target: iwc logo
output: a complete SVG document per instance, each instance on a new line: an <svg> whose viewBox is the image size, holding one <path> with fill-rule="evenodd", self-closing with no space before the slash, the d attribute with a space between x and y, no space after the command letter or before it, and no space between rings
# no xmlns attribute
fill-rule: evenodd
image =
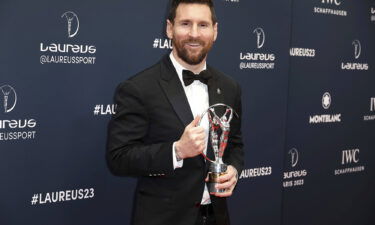
<svg viewBox="0 0 375 225"><path fill-rule="evenodd" d="M375 112L375 97L371 97L370 100L370 112ZM371 114L369 115L365 115L363 118L364 121L375 121L375 114Z"/></svg>
<svg viewBox="0 0 375 225"><path fill-rule="evenodd" d="M8 85L4 85L0 87L0 90L3 96L3 111L4 113L8 113L12 111L15 107L17 102L17 95L15 90L12 86Z"/></svg>
<svg viewBox="0 0 375 225"><path fill-rule="evenodd" d="M327 92L326 91L323 95L322 100L322 105L324 109L328 109L330 107L332 99L331 101L331 95Z"/></svg>
<svg viewBox="0 0 375 225"><path fill-rule="evenodd" d="M366 72L369 68L369 67L368 63L351 62L347 62L347 63L342 62L341 65L341 69L344 70L366 70ZM358 39L354 39L356 40L352 41L354 55L354 59L357 60L360 58L362 52L362 48L361 43Z"/></svg>
<svg viewBox="0 0 375 225"><path fill-rule="evenodd" d="M323 4L327 7L315 7L313 8L313 12L317 14L322 14L338 16L347 16L347 11L339 9L338 7L342 5L341 1L337 0L319 0L323 6ZM325 8L328 7L330 8Z"/></svg>
<svg viewBox="0 0 375 225"><path fill-rule="evenodd" d="M267 69L265 70L274 69L275 67L275 62L276 58L275 54L271 53L261 52L241 52L240 55L240 59L241 61L239 66L241 70L244 69ZM260 27L258 27L254 29L253 28L252 32L255 38L255 41L256 51L258 51L264 47L266 40L266 35L264 29Z"/></svg>
<svg viewBox="0 0 375 225"><path fill-rule="evenodd" d="M309 116L309 123L311 124L324 123L328 123L341 122L341 114L324 114L322 115L315 115ZM326 110L328 110L330 107L332 103L332 98L330 93L329 92L325 92L322 97L321 103L322 101L322 107Z"/></svg>
<svg viewBox="0 0 375 225"><path fill-rule="evenodd" d="M365 170L365 166L361 165L357 165L359 161L359 159L360 149L356 148L354 149L349 149L341 151L340 159L341 163L341 166L347 166L354 165L354 166L343 168L339 168L334 170L334 174L335 176L344 174L361 172Z"/></svg>
<svg viewBox="0 0 375 225"><path fill-rule="evenodd" d="M337 0L322 0L322 3L325 4L335 4L337 6L341 5L341 2Z"/></svg>
<svg viewBox="0 0 375 225"><path fill-rule="evenodd" d="M77 35L79 28L79 21L78 17L75 13L71 11L66 11L68 12L63 13L61 17L62 18L66 18L67 22L67 25L68 37L71 38Z"/></svg>

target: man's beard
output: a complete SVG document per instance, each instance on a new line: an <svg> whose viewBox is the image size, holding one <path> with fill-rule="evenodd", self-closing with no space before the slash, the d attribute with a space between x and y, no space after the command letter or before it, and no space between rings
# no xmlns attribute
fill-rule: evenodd
<svg viewBox="0 0 375 225"><path fill-rule="evenodd" d="M197 39L190 39L178 42L174 39L172 40L173 44L173 48L176 49L177 55L184 61L188 64L191 65L196 65L200 63L204 60L207 55L213 44L212 40L206 44L204 41ZM203 47L202 51L201 49L197 54L191 54L188 49L183 46L188 43L197 43Z"/></svg>

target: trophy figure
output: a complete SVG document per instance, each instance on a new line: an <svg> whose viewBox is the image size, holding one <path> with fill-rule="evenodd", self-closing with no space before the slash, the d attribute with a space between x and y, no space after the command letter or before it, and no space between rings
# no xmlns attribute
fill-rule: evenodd
<svg viewBox="0 0 375 225"><path fill-rule="evenodd" d="M68 11L69 12L65 12L61 17L64 17L65 16L67 20L68 24L68 37L70 38L74 37L77 33L79 28L79 21L77 16L74 12ZM75 17L77 20L77 26L76 30L72 35L72 22L74 19Z"/></svg>
<svg viewBox="0 0 375 225"><path fill-rule="evenodd" d="M232 119L234 114L238 117L236 113L230 106L220 103L218 103L209 107L201 116L201 120L207 112L209 122L211 143L215 158L214 161L210 159L204 154L202 153L206 160L208 161L209 165L208 177L209 177L208 185L208 189L210 193L220 193L225 192L225 189L218 189L214 186L219 183L217 181L219 176L226 174L227 169L227 165L223 161L223 157L225 149L227 145L230 128L230 123ZM222 107L226 108L224 113L220 118L216 113L214 108ZM220 139L218 138L220 134Z"/></svg>
<svg viewBox="0 0 375 225"><path fill-rule="evenodd" d="M10 92L11 91L6 92L6 90L5 92L3 88L2 90L4 97L4 112L7 112L8 104L8 100Z"/></svg>
<svg viewBox="0 0 375 225"><path fill-rule="evenodd" d="M15 91L14 88L8 85L4 85L0 87L0 89L3 95L3 102L4 112L7 113L13 110L15 106L17 100L17 96ZM12 107L10 103L13 99L14 101ZM11 96L11 98L8 97Z"/></svg>

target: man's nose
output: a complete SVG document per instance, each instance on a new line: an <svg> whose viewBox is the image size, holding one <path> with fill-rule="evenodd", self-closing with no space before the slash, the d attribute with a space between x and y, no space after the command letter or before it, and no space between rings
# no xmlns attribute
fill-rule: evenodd
<svg viewBox="0 0 375 225"><path fill-rule="evenodd" d="M198 37L199 35L199 31L198 26L197 24L193 24L191 27L189 34L189 36L194 37Z"/></svg>

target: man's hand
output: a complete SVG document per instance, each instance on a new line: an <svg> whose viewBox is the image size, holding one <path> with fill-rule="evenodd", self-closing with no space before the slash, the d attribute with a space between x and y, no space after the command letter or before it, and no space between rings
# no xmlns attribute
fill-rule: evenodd
<svg viewBox="0 0 375 225"><path fill-rule="evenodd" d="M204 150L206 146L205 140L206 136L204 128L198 125L200 118L200 116L196 116L194 120L188 125L186 127L179 141L177 141L175 145L177 157L181 159L189 158L194 157L202 153L203 153Z"/></svg>
<svg viewBox="0 0 375 225"><path fill-rule="evenodd" d="M238 176L237 171L233 166L229 165L227 169L227 173L225 175L219 176L218 181L219 184L216 185L216 188L219 189L226 189L226 191L222 193L209 193L219 197L227 197L231 196L236 185L238 180ZM206 182L208 182L208 176L206 179Z"/></svg>

